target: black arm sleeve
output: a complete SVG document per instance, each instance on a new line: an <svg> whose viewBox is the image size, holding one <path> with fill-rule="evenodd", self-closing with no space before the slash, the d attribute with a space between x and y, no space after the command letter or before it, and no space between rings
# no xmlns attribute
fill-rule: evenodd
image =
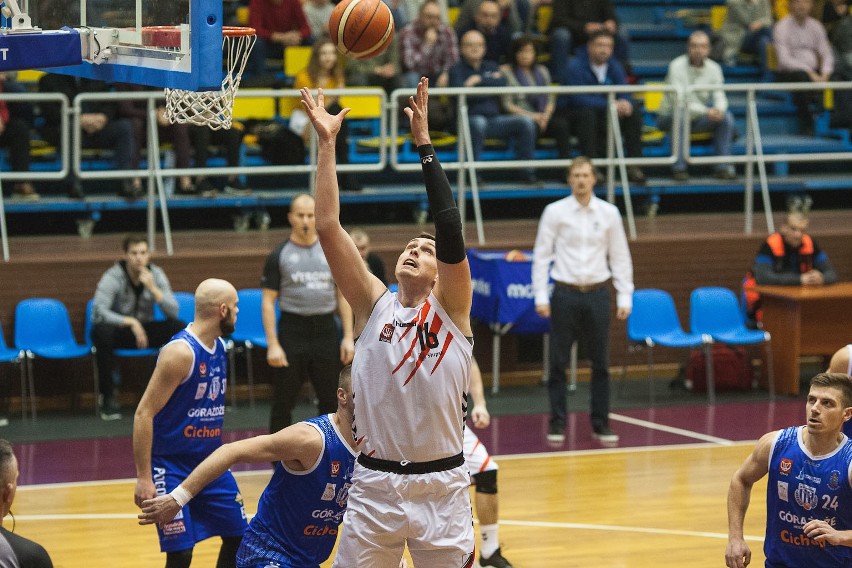
<svg viewBox="0 0 852 568"><path fill-rule="evenodd" d="M434 152L432 145L418 146L430 209L435 224L436 238L436 258L440 261L447 264L456 264L463 261L466 255L461 219L447 177Z"/></svg>

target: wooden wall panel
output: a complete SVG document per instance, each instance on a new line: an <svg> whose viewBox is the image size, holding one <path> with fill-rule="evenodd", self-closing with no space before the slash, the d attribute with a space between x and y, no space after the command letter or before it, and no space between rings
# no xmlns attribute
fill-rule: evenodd
<svg viewBox="0 0 852 568"><path fill-rule="evenodd" d="M739 233L742 216L709 214L637 220L640 238L630 244L634 262L636 288L661 288L672 293L683 325L688 326L688 306L690 290L700 286L726 286L736 291L764 236L760 233L749 236ZM120 256L120 236L105 235L86 241L70 237L40 237L13 239L12 262L0 265L0 316L7 342L12 343L14 304L25 298L42 296L59 298L68 306L78 339L82 337L84 308L104 270ZM153 260L165 269L175 290L192 291L202 279L215 276L230 280L237 288L258 287L263 264L270 250L287 235L284 230L238 234L225 232L179 233L175 235L175 257L165 257L161 243ZM842 211L813 213L811 217L812 233L830 257L842 280L852 280L852 214ZM538 220L492 221L486 225L487 244L478 248L501 250L514 248L532 249ZM385 261L391 280L394 266L405 242L420 230L412 224L369 228L373 241L373 248ZM518 338L510 335L504 339L501 357L502 371L508 375L515 371L533 377L541 368L540 362L519 362ZM478 325L475 332L477 342L476 353L485 373L491 368L491 338L489 329ZM613 365L621 365L625 347L625 325L615 320L612 327L611 360ZM684 359L684 353L660 348L654 357L661 363L676 363ZM258 382L264 383L271 377L259 353L255 367ZM81 386L90 384L88 366L71 366ZM474 227L470 223L467 228L468 246L476 246ZM644 356L634 355L630 362L642 365Z"/></svg>

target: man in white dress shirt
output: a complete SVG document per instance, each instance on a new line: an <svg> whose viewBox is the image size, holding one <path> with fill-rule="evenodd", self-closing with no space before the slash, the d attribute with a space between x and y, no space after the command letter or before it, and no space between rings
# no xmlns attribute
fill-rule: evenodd
<svg viewBox="0 0 852 568"><path fill-rule="evenodd" d="M617 293L617 318L623 320L628 317L632 308L633 278L632 262L620 213L615 206L594 196L595 175L590 159L578 156L568 169L568 181L572 195L546 206L540 221L533 254L532 283L537 313L542 317L551 319L551 356L548 385L551 413L548 440L557 443L563 442L567 410L565 372L569 361L571 346L575 340L584 340L587 354L592 366L591 390L591 422L594 436L602 442L616 443L619 437L610 429L608 419L610 401L609 368L610 293L608 285L611 279ZM553 293L549 289L549 275L554 279Z"/></svg>

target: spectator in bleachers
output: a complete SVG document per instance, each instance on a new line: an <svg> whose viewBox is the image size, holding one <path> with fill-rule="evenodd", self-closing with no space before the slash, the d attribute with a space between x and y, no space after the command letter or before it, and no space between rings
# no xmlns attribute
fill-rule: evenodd
<svg viewBox="0 0 852 568"><path fill-rule="evenodd" d="M772 40L772 27L773 23L771 6L769 0L728 0L726 18L719 32L724 45L723 61L728 65L735 65L737 54L741 53L753 54L758 56L761 69L765 74L767 70L767 57L768 47Z"/></svg>
<svg viewBox="0 0 852 568"><path fill-rule="evenodd" d="M532 119L536 125L539 136L549 136L555 139L559 158L569 158L571 150L569 122L564 114L555 115L556 94L543 94L503 95L502 100L503 109L512 114L526 116ZM551 82L550 74L546 66L537 63L536 42L529 36L521 36L512 42L512 62L501 67L509 87L549 86Z"/></svg>
<svg viewBox="0 0 852 568"><path fill-rule="evenodd" d="M485 59L494 61L500 64L507 62L511 54L511 41L512 35L508 28L501 22L501 14L499 4L494 0L481 0L472 20L465 26L456 28L460 38L468 31L476 29L486 38L486 46Z"/></svg>
<svg viewBox="0 0 852 568"><path fill-rule="evenodd" d="M96 349L99 392L103 399L100 405L101 419L114 420L121 417L117 391L120 384L120 376L114 369L114 350L124 348L159 348L169 341L172 336L187 325L178 319L178 305L165 272L158 266L151 263L147 241L143 235L127 235L123 241L124 258L114 263L102 276L95 291L92 314L92 341ZM154 321L154 308L157 304L167 318L163 321Z"/></svg>
<svg viewBox="0 0 852 568"><path fill-rule="evenodd" d="M841 22L845 18L849 15L849 0L826 0L822 19L821 20L827 31L830 37L835 26Z"/></svg>
<svg viewBox="0 0 852 568"><path fill-rule="evenodd" d="M396 29L400 30L417 19L422 2L419 0L383 0L389 7L394 20ZM440 0L441 16L444 21L448 21L448 4L447 0Z"/></svg>
<svg viewBox="0 0 852 568"><path fill-rule="evenodd" d="M814 18L822 22L826 22L826 15L831 9L832 0L813 0L812 6L810 10L810 15ZM790 0L773 0L773 12L776 21L780 21L790 13Z"/></svg>
<svg viewBox="0 0 852 568"><path fill-rule="evenodd" d="M83 148L111 149L114 154L116 169L123 170L132 169L132 163L135 150L135 140L132 123L129 119L119 117L117 103L99 100L84 102L79 119L81 130L81 143ZM105 82L78 77L47 73L39 79L39 91L43 93L60 93L65 95L71 104L77 94L110 92L110 88ZM43 137L51 144L59 148L61 140L61 110L59 104L43 104L41 110L45 123L42 129ZM139 198L144 194L140 178L122 180L119 192L121 196L131 199ZM71 173L69 177L69 195L73 198L83 198L83 193L78 179ZM72 130L72 136L77 135Z"/></svg>
<svg viewBox="0 0 852 568"><path fill-rule="evenodd" d="M249 6L249 26L256 30L257 38L256 43L249 57L244 75L248 79L256 80L260 77L268 76L266 65L269 58L282 62L276 65L276 69L283 67L283 51L287 46L310 45L312 39L311 30L300 0L251 0Z"/></svg>
<svg viewBox="0 0 852 568"><path fill-rule="evenodd" d="M613 52L615 57L629 73L629 38L619 26L612 0L552 0L552 16L549 33L550 37L551 70L556 80L563 81L567 72L570 55L577 47L587 44L592 33L600 31L607 31L613 36L615 43Z"/></svg>
<svg viewBox="0 0 852 568"><path fill-rule="evenodd" d="M813 238L807 234L809 223L806 210L791 207L779 231L770 235L761 245L753 262L752 268L743 281L743 287L749 323L754 326L762 320L760 296L754 289L754 285L809 286L820 286L837 282L838 276L827 255Z"/></svg>
<svg viewBox="0 0 852 568"><path fill-rule="evenodd" d="M325 36L329 36L328 22L335 6L328 0L306 0L303 4L303 9L311 30L311 37L315 40Z"/></svg>
<svg viewBox="0 0 852 568"><path fill-rule="evenodd" d="M829 35L835 56L835 70L831 80L842 81L852 81L852 16L849 12L849 5L848 0L833 0L833 5L841 17L834 25ZM830 123L832 127L852 128L852 90L834 90L834 104Z"/></svg>
<svg viewBox="0 0 852 568"><path fill-rule="evenodd" d="M530 9L530 2L526 0L497 0L500 13L500 21L509 31L513 37L519 34L530 32L528 25ZM461 4L459 14L454 27L461 33L471 28L470 24L474 21L476 13L483 0L464 0Z"/></svg>
<svg viewBox="0 0 852 568"><path fill-rule="evenodd" d="M535 148L536 134L536 123L529 117L516 114L504 114L500 106L500 97L493 95L487 96L471 96L467 98L468 114L474 159L479 160L484 147L486 138L497 138L513 141L517 160L532 161ZM470 30L461 37L461 60L449 70L449 78L450 87L500 87L508 85L496 62L484 58L486 43L484 36L478 30ZM534 184L538 182L533 168L526 168L523 172L524 183Z"/></svg>
<svg viewBox="0 0 852 568"><path fill-rule="evenodd" d="M778 82L823 82L829 80L834 70L834 56L824 28L820 22L809 15L812 7L812 0L790 0L789 7L790 13L776 24L774 29L773 40L778 62L775 77ZM823 91L794 91L791 95L796 106L800 132L804 134L813 134L814 126L814 116L823 111Z"/></svg>
<svg viewBox="0 0 852 568"><path fill-rule="evenodd" d="M239 167L242 144L245 132L241 124L235 124L229 129L212 130L205 126L189 125L189 136L194 151L195 167L206 167L211 147L221 146L225 154L227 167ZM244 184L236 174L229 174L222 188L224 193L232 195L249 195L252 191ZM197 176L190 192L206 197L213 197L219 189L212 184L207 176Z"/></svg>
<svg viewBox="0 0 852 568"><path fill-rule="evenodd" d="M172 144L175 158L175 167L182 168L190 168L190 153L189 128L186 124L172 123L165 117L165 108L161 101L156 110L157 114L158 133L159 141ZM119 116L132 120L135 139L135 149L132 166L135 170L140 166L142 149L147 149L148 104L146 99L119 101ZM190 176L182 176L178 179L177 190L178 194L194 194L194 188ZM140 85L132 84L118 84L117 91L124 91L141 92L148 89Z"/></svg>
<svg viewBox="0 0 852 568"><path fill-rule="evenodd" d="M406 87L415 88L422 76L428 77L431 86L444 87L448 86L448 70L459 61L459 50L458 41L455 31L442 19L440 6L437 0L423 0L417 19L405 26L400 33L400 52L404 75L404 83Z"/></svg>
<svg viewBox="0 0 852 568"><path fill-rule="evenodd" d="M403 86L403 82L400 72L399 39L395 36L387 50L378 56L366 59L347 59L345 67L345 81L348 86L359 86L363 87L372 86L383 87L388 94Z"/></svg>
<svg viewBox="0 0 852 568"><path fill-rule="evenodd" d="M8 148L9 154L9 160L12 171L30 171L30 145L31 111L28 106L20 103L9 103L0 99L0 146ZM11 197L22 200L33 201L40 199L40 195L36 191L31 183L27 181L16 181L12 185ZM24 92L25 88L5 73L0 73L0 93L7 93Z"/></svg>
<svg viewBox="0 0 852 568"><path fill-rule="evenodd" d="M734 132L734 117L728 109L728 102L725 92L717 87L724 85L724 77L720 65L709 58L710 48L710 38L704 31L696 31L690 35L687 46L687 53L674 59L669 65L666 77L666 83L675 87L681 92L692 86L705 86L707 90L691 91L686 102L686 112L690 121L690 132L712 132L715 155L720 156L730 155ZM674 128L673 119L676 101L673 93L666 92L658 112L658 124L661 129L670 131ZM683 181L688 179L687 165L684 158L681 154L674 168L673 175L676 180ZM716 177L727 180L735 179L735 170L731 164L718 164L715 170ZM682 137L687 131L683 128Z"/></svg>
<svg viewBox="0 0 852 568"><path fill-rule="evenodd" d="M587 44L577 50L577 54L569 63L565 79L560 83L572 86L596 86L600 85L615 86L628 84L626 72L620 61L613 56L614 35L605 28L591 33ZM566 113L572 130L579 142L581 154L591 158L605 157L607 153L606 147L608 116L608 102L606 93L592 94L564 95L559 97L557 108ZM643 120L641 108L631 95L626 93L617 95L615 102L627 157L642 157L641 135ZM627 171L628 178L632 183L643 184L647 181L645 175L639 166L628 166Z"/></svg>
<svg viewBox="0 0 852 568"><path fill-rule="evenodd" d="M311 53L307 67L296 74L293 87L297 89L305 88L342 89L346 87L345 78L341 59L335 46L330 39L324 38L313 44ZM289 128L301 137L306 144L310 140L310 121L300 106L292 112L290 119ZM342 164L348 163L348 122L344 120L336 140L337 163ZM339 174L339 183L341 191L356 191L362 189L352 172ZM339 95L325 95L325 107L331 115L339 113L342 109L339 103Z"/></svg>

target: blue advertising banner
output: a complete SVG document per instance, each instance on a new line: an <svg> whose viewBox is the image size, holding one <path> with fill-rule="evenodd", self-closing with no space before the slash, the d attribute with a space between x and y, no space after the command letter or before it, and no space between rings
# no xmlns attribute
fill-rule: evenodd
<svg viewBox="0 0 852 568"><path fill-rule="evenodd" d="M532 260L506 260L506 251L478 251L472 248L468 253L473 283L473 302L471 314L474 319L489 325L497 324L501 325L512 324L509 333L530 334L549 333L549 320L540 317L535 313L534 298L531 282ZM530 258L531 254L528 250L525 257Z"/></svg>
<svg viewBox="0 0 852 568"><path fill-rule="evenodd" d="M39 32L20 32L0 34L0 72L19 70L49 68L82 64L80 34L75 30L66 27L65 29Z"/></svg>

